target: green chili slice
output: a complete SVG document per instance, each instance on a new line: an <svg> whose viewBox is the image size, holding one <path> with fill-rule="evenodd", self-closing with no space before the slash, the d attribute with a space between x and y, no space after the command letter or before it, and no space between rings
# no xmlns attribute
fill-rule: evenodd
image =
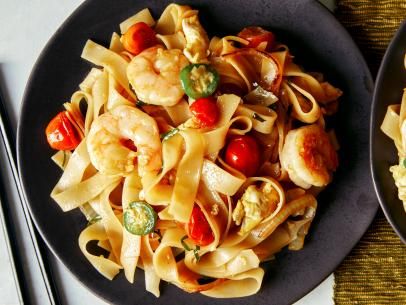
<svg viewBox="0 0 406 305"><path fill-rule="evenodd" d="M130 203L128 207L125 211L123 216L124 224L125 229L129 232L135 235L146 235L154 231L154 229L157 219L157 215L153 208L147 203L143 201L135 201L137 202Z"/></svg>
<svg viewBox="0 0 406 305"><path fill-rule="evenodd" d="M215 91L219 83L219 75L217 71L211 66L206 64L191 64L182 69L180 73L180 77L182 86L186 94L190 97L194 99L205 97L212 95Z"/></svg>
<svg viewBox="0 0 406 305"><path fill-rule="evenodd" d="M180 131L178 128L174 128L169 131L161 134L160 137L162 141L166 141L167 140L176 134Z"/></svg>

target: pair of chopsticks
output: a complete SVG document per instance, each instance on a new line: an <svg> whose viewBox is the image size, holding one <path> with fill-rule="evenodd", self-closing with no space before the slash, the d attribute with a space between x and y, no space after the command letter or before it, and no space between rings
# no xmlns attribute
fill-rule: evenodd
<svg viewBox="0 0 406 305"><path fill-rule="evenodd" d="M49 280L51 279L49 271L44 263L43 256L45 249L44 244L39 244L40 239L37 232L34 227L30 217L25 196L24 194L16 165L16 155L15 134L12 129L9 119L4 99L0 91L0 128L1 138L4 145L7 157L15 184L27 227L30 235L30 239L35 253L35 261L38 265L40 270L50 304L56 305L56 289L54 284ZM29 299L28 288L24 280L24 268L22 265L22 260L19 254L19 250L17 244L17 237L15 233L15 228L13 229L11 220L6 218L4 212L7 206L7 201L1 198L0 212L0 216L5 227L6 242L10 255L13 259L12 266L13 270L17 276L16 284L20 298L24 303L28 304L33 301ZM31 285L35 285L33 282Z"/></svg>

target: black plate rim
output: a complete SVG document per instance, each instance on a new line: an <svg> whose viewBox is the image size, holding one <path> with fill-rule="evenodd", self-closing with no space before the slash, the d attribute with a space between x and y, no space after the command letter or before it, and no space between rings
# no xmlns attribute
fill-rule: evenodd
<svg viewBox="0 0 406 305"><path fill-rule="evenodd" d="M402 232L399 226L395 221L383 195L381 189L378 179L375 159L374 146L375 141L373 132L381 122L377 122L376 118L377 114L374 110L380 102L378 96L382 86L380 85L385 77L386 67L391 58L393 51L397 46L402 37L401 36L403 32L406 32L406 18L399 27L386 50L380 65L377 75L373 95L373 99L371 107L370 134L370 167L374 188L380 205L386 218L403 243L406 244L406 232ZM400 199L398 203L401 203Z"/></svg>
<svg viewBox="0 0 406 305"><path fill-rule="evenodd" d="M63 22L52 36L51 36L35 62L32 69L25 88L20 109L21 116L18 122L17 145L17 149L21 145L22 137L22 123L25 114L24 111L25 105L28 100L28 93L32 85L38 66L50 48L54 40L70 21L80 14L83 8L87 6L92 1L86 0L77 7ZM304 2L310 2L310 4L318 6L319 11L326 15L330 16L331 21L335 23L337 27L337 31L346 38L352 49L359 54L359 59L365 68L365 82L368 84L373 84L373 79L367 64L358 47L348 32L336 18L331 11L317 0L298 0ZM46 232L41 227L35 214L32 212L30 203L28 202L28 208L34 223L41 236L50 250L80 284L94 295L108 302L111 302L104 295L93 290L84 283L79 276L79 275L70 270L51 243L46 237ZM320 280L314 285L305 291L302 295L297 297L294 301L297 301L311 291L329 276L346 257L364 234L361 234L355 240L353 244L342 258L334 263L334 267L330 270L326 270L319 278ZM26 189L29 187L22 177L20 177L20 181L22 182L25 198L27 198ZM20 154L20 150L18 150L18 155L17 160L19 171L23 166ZM370 221L364 230L364 233L372 222L375 217L371 217ZM376 205L374 215L375 215L379 205Z"/></svg>

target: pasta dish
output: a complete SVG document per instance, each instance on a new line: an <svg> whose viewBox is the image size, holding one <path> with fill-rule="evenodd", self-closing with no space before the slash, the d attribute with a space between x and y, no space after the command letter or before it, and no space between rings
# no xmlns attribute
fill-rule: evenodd
<svg viewBox="0 0 406 305"><path fill-rule="evenodd" d="M403 203L404 210L406 211L406 120L406 89L405 87L402 99L400 104L389 105L384 119L381 126L381 130L390 138L393 140L397 149L399 160L398 164L390 167L390 171L392 174L396 185L398 189L398 197ZM405 53L404 62L404 66L406 69L406 55Z"/></svg>
<svg viewBox="0 0 406 305"><path fill-rule="evenodd" d="M316 196L330 182L338 164L338 144L333 130L328 127L328 118L336 113L342 92L326 81L321 73L305 71L296 63L287 46L277 41L273 33L255 26L245 28L235 35L209 38L198 17L198 11L186 6L172 4L167 6L158 20L154 20L148 9L144 9L120 24L120 34L113 33L108 47L87 40L81 57L94 65L62 111L51 120L46 129L47 141L57 152L52 158L64 172L50 195L64 212L79 208L89 222L78 238L79 247L92 266L105 277L111 280L122 270L127 280L133 284L136 267L144 269L146 290L158 297L160 280L167 281L188 292L199 292L207 296L219 298L242 297L254 294L260 289L264 274L261 263L272 259L284 246L294 251L302 248L317 208Z"/></svg>

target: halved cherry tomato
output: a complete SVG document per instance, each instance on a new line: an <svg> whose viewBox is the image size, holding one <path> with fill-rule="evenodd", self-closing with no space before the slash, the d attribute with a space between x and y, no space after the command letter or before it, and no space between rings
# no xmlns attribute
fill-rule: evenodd
<svg viewBox="0 0 406 305"><path fill-rule="evenodd" d="M259 147L255 139L250 136L244 135L243 136L233 137L227 145L225 155L225 162L232 167L238 170L248 177L255 174L259 167L260 155L259 151Z"/></svg>
<svg viewBox="0 0 406 305"><path fill-rule="evenodd" d="M238 36L244 39L248 40L249 44L248 47L256 48L260 43L264 42L268 42L267 49L268 49L273 45L275 41L275 37L273 33L266 30L260 27L256 27L252 26L253 27L248 27L243 29L242 31L238 33Z"/></svg>
<svg viewBox="0 0 406 305"><path fill-rule="evenodd" d="M204 214L199 206L196 203L193 208L191 216L188 224L187 225L187 232L190 239L197 245L202 246L206 246L214 241L214 235L210 226Z"/></svg>
<svg viewBox="0 0 406 305"><path fill-rule="evenodd" d="M155 31L144 22L138 22L130 27L127 31L122 37L122 42L125 49L130 52L136 55L143 51L143 50L153 46L157 44L157 40L155 36Z"/></svg>
<svg viewBox="0 0 406 305"><path fill-rule="evenodd" d="M78 146L80 142L80 138L77 132L68 118L66 114L66 110L59 113L51 120L46 129L46 134L49 145L54 149L61 150L73 150Z"/></svg>
<svg viewBox="0 0 406 305"><path fill-rule="evenodd" d="M190 107L190 109L197 123L202 127L210 127L214 126L217 122L219 117L219 111L216 102L215 98L211 97L205 98L200 98L195 101Z"/></svg>

